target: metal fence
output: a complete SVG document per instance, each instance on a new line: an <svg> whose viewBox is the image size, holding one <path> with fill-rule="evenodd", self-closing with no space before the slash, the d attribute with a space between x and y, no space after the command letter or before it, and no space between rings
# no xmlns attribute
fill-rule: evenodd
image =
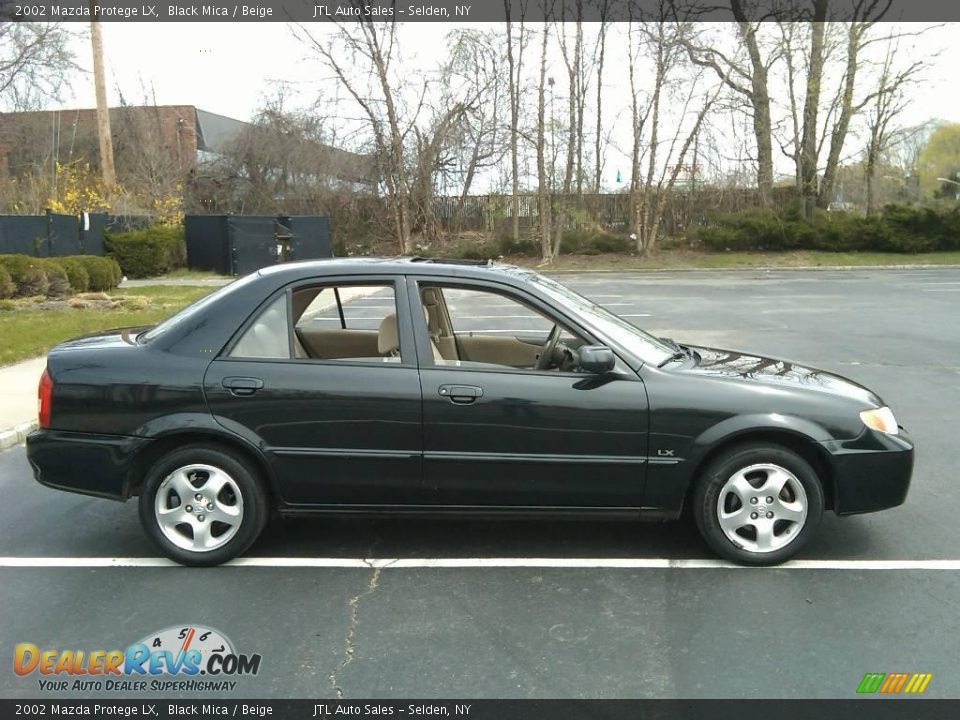
<svg viewBox="0 0 960 720"><path fill-rule="evenodd" d="M681 235L692 225L707 224L715 213L733 213L761 205L758 190L747 188L722 189L714 188L672 190L665 201L661 230L667 235ZM434 197L429 208L439 230L450 233L467 232L499 233L508 231L512 222L512 197L506 193L463 197ZM551 196L555 220L559 219L565 228L574 229L597 227L612 231L624 230L631 225L631 197L627 192L613 193L555 194ZM342 215L351 222L338 222L338 232L352 224L364 228L374 224L390 228L391 210L387 198L360 197L351 199L334 213L336 218ZM521 230L525 232L536 229L539 219L539 202L537 194L522 194L517 197ZM795 187L774 188L772 202L773 208L782 209L797 198ZM647 202L656 203L658 198L654 195Z"/></svg>
<svg viewBox="0 0 960 720"><path fill-rule="evenodd" d="M242 275L279 262L332 257L329 218L320 216L249 216L227 215L187 215L184 220L188 265L191 269L210 270L229 275Z"/></svg>
<svg viewBox="0 0 960 720"><path fill-rule="evenodd" d="M25 254L38 257L46 257L85 254L103 255L104 234L110 218L104 213L85 213L80 216L48 213L44 215L34 216L0 215L0 254Z"/></svg>

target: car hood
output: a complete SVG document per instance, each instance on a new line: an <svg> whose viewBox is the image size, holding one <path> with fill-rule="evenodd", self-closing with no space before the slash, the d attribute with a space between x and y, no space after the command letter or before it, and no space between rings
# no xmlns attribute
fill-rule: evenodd
<svg viewBox="0 0 960 720"><path fill-rule="evenodd" d="M684 367L684 372L733 380L779 387L785 389L803 389L843 397L872 406L883 406L883 400L867 388L849 379L833 373L783 360L738 351L694 346L688 346L699 354L699 362Z"/></svg>

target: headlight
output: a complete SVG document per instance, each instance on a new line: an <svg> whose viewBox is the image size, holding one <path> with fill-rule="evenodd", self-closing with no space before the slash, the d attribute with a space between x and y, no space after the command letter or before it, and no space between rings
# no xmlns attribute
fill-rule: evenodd
<svg viewBox="0 0 960 720"><path fill-rule="evenodd" d="M894 435L898 435L898 425L892 412L888 407L883 407L875 409L867 410L860 413L860 417L866 426L872 429L889 434Z"/></svg>

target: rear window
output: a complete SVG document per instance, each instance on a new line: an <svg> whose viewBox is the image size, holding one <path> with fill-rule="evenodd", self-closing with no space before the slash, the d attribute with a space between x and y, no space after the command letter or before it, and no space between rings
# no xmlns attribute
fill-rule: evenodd
<svg viewBox="0 0 960 720"><path fill-rule="evenodd" d="M256 272L247 276L234 281L222 287L210 294L196 301L160 323L153 328L137 336L138 342L147 343L160 337L183 324L227 294L247 284L259 276Z"/></svg>

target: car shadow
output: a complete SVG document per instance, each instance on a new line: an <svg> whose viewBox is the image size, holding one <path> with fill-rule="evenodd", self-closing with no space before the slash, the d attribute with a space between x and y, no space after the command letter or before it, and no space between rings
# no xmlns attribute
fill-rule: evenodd
<svg viewBox="0 0 960 720"><path fill-rule="evenodd" d="M451 558L540 558L611 558L656 557L684 558L703 557L707 552L692 523L684 521L670 523L608 522L564 520L516 520L412 519L286 518L272 521L249 554L260 556L308 557Z"/></svg>

